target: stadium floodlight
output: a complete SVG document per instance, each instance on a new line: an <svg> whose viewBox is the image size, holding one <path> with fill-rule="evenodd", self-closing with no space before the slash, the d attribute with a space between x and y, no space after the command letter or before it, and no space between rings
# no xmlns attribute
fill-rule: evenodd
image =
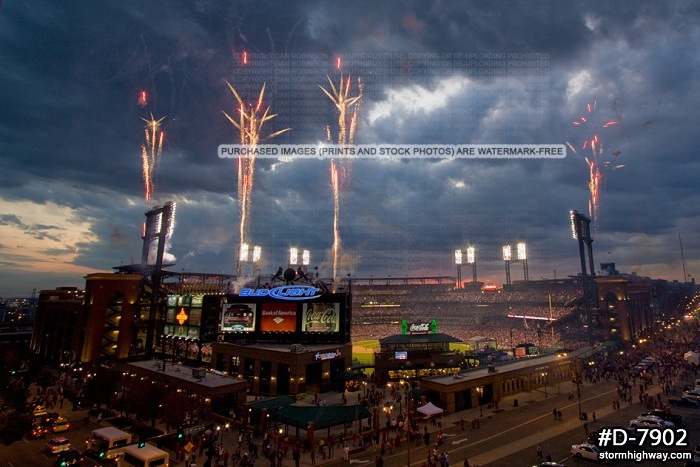
<svg viewBox="0 0 700 467"><path fill-rule="evenodd" d="M305 249L302 252L302 265L304 266L308 266L310 263L310 251Z"/></svg>
<svg viewBox="0 0 700 467"><path fill-rule="evenodd" d="M579 236L579 214L576 210L571 210L570 213L571 222L572 234L573 238L578 240Z"/></svg>
<svg viewBox="0 0 700 467"><path fill-rule="evenodd" d="M292 246L289 250L289 264L295 266L293 265L298 265L298 259L299 253L298 248Z"/></svg>
<svg viewBox="0 0 700 467"><path fill-rule="evenodd" d="M467 249L467 264L474 264L475 262L475 247L471 246L470 245Z"/></svg>
<svg viewBox="0 0 700 467"><path fill-rule="evenodd" d="M249 245L246 243L242 243L239 248L239 261L242 262L246 262L248 261L249 253Z"/></svg>
<svg viewBox="0 0 700 467"><path fill-rule="evenodd" d="M504 245L502 249L503 253L503 257L504 261L511 261L512 257L511 245Z"/></svg>
<svg viewBox="0 0 700 467"><path fill-rule="evenodd" d="M517 258L519 261L523 261L527 259L526 249L526 245L525 242L520 242L518 243L517 244Z"/></svg>
<svg viewBox="0 0 700 467"><path fill-rule="evenodd" d="M462 265L463 263L462 249L455 249L454 253L455 257L455 264L458 265Z"/></svg>
<svg viewBox="0 0 700 467"><path fill-rule="evenodd" d="M254 263L258 263L261 259L262 251L262 247L258 245L257 245L253 247L252 262Z"/></svg>

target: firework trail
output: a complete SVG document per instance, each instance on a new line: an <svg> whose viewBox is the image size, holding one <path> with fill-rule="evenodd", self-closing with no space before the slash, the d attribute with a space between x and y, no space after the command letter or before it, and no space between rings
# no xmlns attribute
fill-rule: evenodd
<svg viewBox="0 0 700 467"><path fill-rule="evenodd" d="M573 122L574 126L581 127L590 132L588 137L581 145L580 149L584 151L590 151L589 155L584 157L589 170L589 179L588 186L590 194L589 201L589 213L594 225L594 231L597 233L599 229L599 219L600 191L603 181L603 175L606 170L615 170L624 167L624 165L612 165L610 161L605 160L602 141L600 137L601 131L616 125L618 122L614 120L605 121L601 124L596 123L595 113L597 106L597 100L592 103L588 103L586 107L586 113L577 120ZM579 155L573 144L567 142L567 144L574 154ZM621 153L617 151L611 154L618 157Z"/></svg>
<svg viewBox="0 0 700 467"><path fill-rule="evenodd" d="M245 104L234 87L229 83L227 83L238 104L238 120L222 111L226 117L239 132L239 143L243 145L255 146L263 140L273 138L290 130L289 128L274 132L264 137L260 137L265 123L278 115L269 113L270 107L263 108L263 102L266 84L262 85L257 101L253 104ZM238 180L237 184L240 215L240 224L239 229L240 245L247 243L251 203L251 196L254 183L255 167L255 155L238 158ZM237 261L236 275L240 274L240 261Z"/></svg>
<svg viewBox="0 0 700 467"><path fill-rule="evenodd" d="M151 112L150 119L141 118L146 123L145 130L145 142L141 148L143 177L145 188L145 200L150 202L154 192L154 182L157 169L160 163L164 136L164 132L160 130L161 124L166 117L156 120Z"/></svg>
<svg viewBox="0 0 700 467"><path fill-rule="evenodd" d="M341 72L340 80L337 87L328 75L329 90L319 85L320 88L338 109L338 131L337 144L343 145L348 144L353 144L357 127L358 117L364 86L360 78L356 79L359 92L356 96L350 97L352 79L350 77L344 78ZM340 181L349 182L349 159L341 159L340 172L335 160L331 160L331 185L334 197L333 266L333 274L334 284L337 283L338 259L340 247L339 219L340 213ZM326 136L329 142L333 142L330 126L326 126ZM340 69L341 61L339 57L336 61L336 67ZM352 112L348 123L348 112Z"/></svg>

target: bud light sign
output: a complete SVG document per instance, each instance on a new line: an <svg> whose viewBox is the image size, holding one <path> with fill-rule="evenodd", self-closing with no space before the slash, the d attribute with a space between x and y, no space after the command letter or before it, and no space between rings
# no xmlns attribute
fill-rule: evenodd
<svg viewBox="0 0 700 467"><path fill-rule="evenodd" d="M315 287L307 286L282 286L269 289L256 289L242 288L238 297L268 297L281 300L293 300L293 301L314 299L320 297L320 289Z"/></svg>

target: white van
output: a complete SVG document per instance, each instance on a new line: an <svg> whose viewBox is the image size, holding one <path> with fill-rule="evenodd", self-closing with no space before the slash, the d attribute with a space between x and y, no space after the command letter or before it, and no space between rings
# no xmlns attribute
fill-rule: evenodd
<svg viewBox="0 0 700 467"><path fill-rule="evenodd" d="M90 440L90 450L97 454L104 453L104 458L110 459L120 456L124 450L123 446L130 444L132 440L132 435L114 427L107 427L93 430Z"/></svg>
<svg viewBox="0 0 700 467"><path fill-rule="evenodd" d="M150 444L146 443L143 447L138 447L138 445L131 445L124 448L123 456L120 460L118 464L119 467L169 467L169 457L168 453Z"/></svg>

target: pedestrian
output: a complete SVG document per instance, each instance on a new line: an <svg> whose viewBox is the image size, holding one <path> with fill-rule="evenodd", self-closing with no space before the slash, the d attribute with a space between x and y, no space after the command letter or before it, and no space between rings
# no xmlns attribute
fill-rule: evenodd
<svg viewBox="0 0 700 467"><path fill-rule="evenodd" d="M464 460L463 467L470 467L470 465L468 460L465 456Z"/></svg>
<svg viewBox="0 0 700 467"><path fill-rule="evenodd" d="M552 462L552 457L550 453L548 453L546 457L546 461L548 462Z"/></svg>
<svg viewBox="0 0 700 467"><path fill-rule="evenodd" d="M223 457L224 467L228 467L228 463L230 455L229 451L228 450L224 450Z"/></svg>
<svg viewBox="0 0 700 467"><path fill-rule="evenodd" d="M556 421L557 418L557 410L558 409L554 408L552 414L553 412L553 416Z"/></svg>
<svg viewBox="0 0 700 467"><path fill-rule="evenodd" d="M343 451L343 460L345 461L349 461L349 452L350 450L348 445L347 442L344 446Z"/></svg>
<svg viewBox="0 0 700 467"><path fill-rule="evenodd" d="M315 465L315 450L312 445L310 452L311 464L314 465Z"/></svg>
<svg viewBox="0 0 700 467"><path fill-rule="evenodd" d="M460 416L460 420L459 421L462 431L464 431L465 423L464 417Z"/></svg>
<svg viewBox="0 0 700 467"><path fill-rule="evenodd" d="M300 457L301 457L299 448L296 446L294 447L292 456L295 464L295 467L299 467L300 463Z"/></svg>
<svg viewBox="0 0 700 467"><path fill-rule="evenodd" d="M536 448L537 457L541 459L542 457L542 449L539 443Z"/></svg>
<svg viewBox="0 0 700 467"><path fill-rule="evenodd" d="M589 433L588 427L587 423L584 423L584 429L586 434L588 435Z"/></svg>
<svg viewBox="0 0 700 467"><path fill-rule="evenodd" d="M592 411L592 418L595 423L596 420L596 412L594 411Z"/></svg>

